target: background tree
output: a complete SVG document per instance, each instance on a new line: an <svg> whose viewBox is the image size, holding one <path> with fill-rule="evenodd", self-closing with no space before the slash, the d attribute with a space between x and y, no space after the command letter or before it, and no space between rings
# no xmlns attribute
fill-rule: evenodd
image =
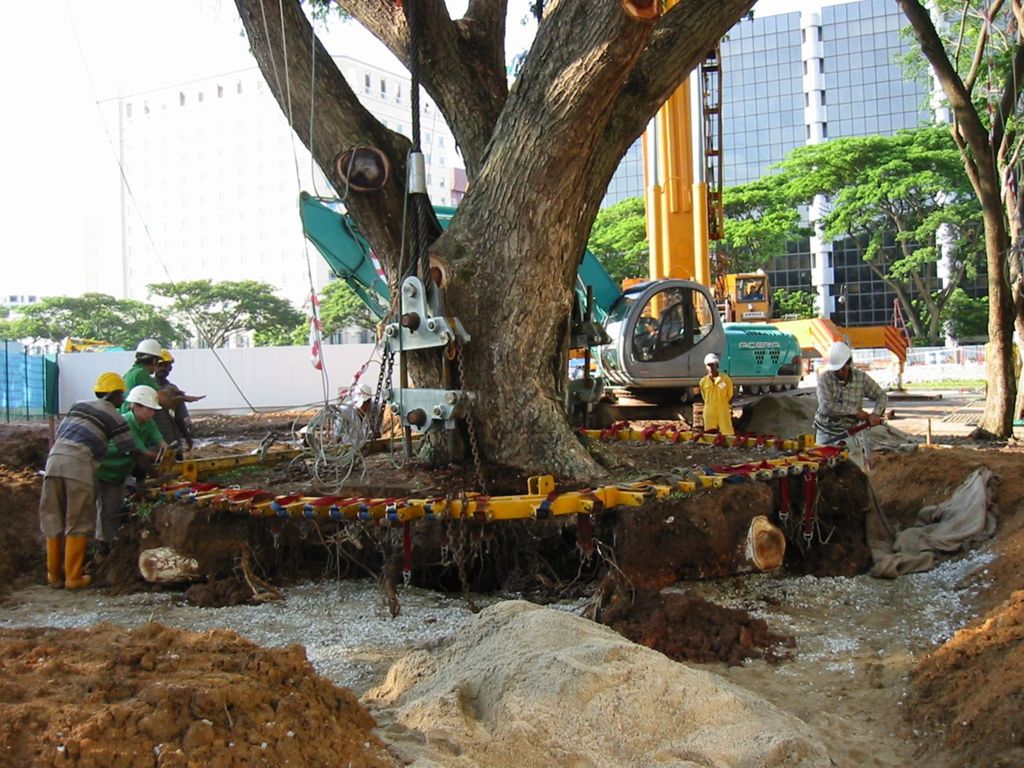
<svg viewBox="0 0 1024 768"><path fill-rule="evenodd" d="M375 330L378 322L376 317L348 285L344 280L336 279L329 282L320 293L320 317L324 335L328 336L353 326L370 331Z"/></svg>
<svg viewBox="0 0 1024 768"><path fill-rule="evenodd" d="M807 291L778 288L773 291L772 299L773 317L780 318L794 317L798 319L809 319L819 316L815 304L817 295Z"/></svg>
<svg viewBox="0 0 1024 768"><path fill-rule="evenodd" d="M916 337L924 337L933 345L941 342L941 309L966 275L973 277L984 258L984 241L981 211L963 173L959 152L945 127L925 127L888 136L869 136L837 139L820 144L797 147L780 163L780 178L791 201L808 205L818 193L830 197L830 210L821 222L827 238L846 239L859 250L864 263L897 294ZM941 229L956 256L952 261L949 278L945 287L934 287L937 264L942 255L936 236ZM917 302L911 302L911 285Z"/></svg>
<svg viewBox="0 0 1024 768"><path fill-rule="evenodd" d="M598 212L591 231L587 247L598 259L615 282L620 284L624 279L646 277L649 272L649 247L646 231L645 203L643 197L631 197L623 200Z"/></svg>
<svg viewBox="0 0 1024 768"><path fill-rule="evenodd" d="M87 293L77 297L49 297L19 310L17 317L3 322L2 334L10 338L32 338L59 342L68 337L94 339L133 350L139 341L146 338L154 338L168 346L182 337L182 332L149 305L135 300L117 299L110 295L98 293Z"/></svg>
<svg viewBox="0 0 1024 768"><path fill-rule="evenodd" d="M181 325L194 328L198 333L197 337L213 347L223 346L232 334L247 331L266 334L281 331L291 332L304 318L287 300L275 295L271 286L266 283L251 280L214 282L204 279L171 283L155 283L148 286L151 295L170 299L169 312Z"/></svg>
<svg viewBox="0 0 1024 768"><path fill-rule="evenodd" d="M756 181L723 189L724 223L724 238L715 244L715 258L720 272L749 272L769 268L773 259L786 254L787 244L797 238L807 236L810 232L802 226L799 209L787 195L784 176L772 175Z"/></svg>
<svg viewBox="0 0 1024 768"><path fill-rule="evenodd" d="M941 320L946 327L950 335L960 343L985 336L988 323L988 302L987 297L975 298L970 297L963 289L957 288L952 293L943 308Z"/></svg>
<svg viewBox="0 0 1024 768"><path fill-rule="evenodd" d="M308 346L309 321L304 321L290 328L279 326L268 330L256 331L254 335L254 345L258 347L271 346Z"/></svg>
<svg viewBox="0 0 1024 768"><path fill-rule="evenodd" d="M981 428L999 436L1011 436L1017 384L1012 373L1012 333L1015 320L1020 331L1024 332L1024 272L1021 261L1021 204L1017 182L1021 167L1021 137L1017 128L1024 78L1024 9L1020 0L988 2L974 11L969 3L935 0L934 8L948 20L941 35L924 5L917 0L898 0L922 51L943 90L954 118L950 131L960 151L965 171L983 212L989 302L988 331L991 352L988 356L989 378Z"/></svg>
<svg viewBox="0 0 1024 768"><path fill-rule="evenodd" d="M643 20L626 11L656 12L662 4L621 0L555 0L533 5L543 17L513 86L508 85L504 47L508 0L469 0L463 18L453 20L443 0L338 0L338 5L382 41L411 72L415 96L421 83L451 128L462 153L469 182L468 191L443 236L423 195L410 199L408 228L404 219L408 150L419 147L419 116L413 112L413 142L381 125L363 106L316 37L298 0L282 0L271 14L262 0L235 0L251 47L265 80L294 129L338 190L349 189L345 206L369 240L393 284L409 265L398 260L409 252L422 263L429 240L431 256L447 266L446 307L473 334L459 365L463 385L478 395L474 418L485 454L496 461L580 477L592 477L602 473L569 425L562 406L566 382L567 324L571 310L576 268L604 193L618 163L661 104L729 28L754 5L754 0L682 0L657 18ZM367 194L350 189L336 176L336 157L357 145L373 145L388 158L391 171L381 189ZM440 355L426 353L409 360L414 379L421 384L440 383ZM403 231L409 234L411 248L402 248Z"/></svg>

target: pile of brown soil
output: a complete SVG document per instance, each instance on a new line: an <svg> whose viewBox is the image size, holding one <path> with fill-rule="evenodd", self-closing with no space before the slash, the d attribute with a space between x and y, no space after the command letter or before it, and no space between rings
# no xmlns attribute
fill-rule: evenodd
<svg viewBox="0 0 1024 768"><path fill-rule="evenodd" d="M206 438L210 437L223 438L229 437L237 439L247 437L259 440L271 432L290 437L293 424L299 416L298 426L304 425L314 415L316 411L300 412L287 411L263 414L193 416L193 437L198 438Z"/></svg>
<svg viewBox="0 0 1024 768"><path fill-rule="evenodd" d="M780 659L779 647L793 647L793 638L772 633L764 620L751 617L747 611L719 606L699 597L675 592L638 589L635 593L623 588L621 580L606 580L601 588L608 589L611 581L613 593L606 605L598 610L595 618L634 642L656 650L677 661L705 663L719 661L738 666L746 658L763 658L774 660Z"/></svg>
<svg viewBox="0 0 1024 768"><path fill-rule="evenodd" d="M1024 676L1024 591L1017 591L1006 601L989 612L983 619L958 632L944 645L921 661L913 677L911 706L914 717L936 734L931 751L937 764L944 760L950 765L1019 766L1024 764Z"/></svg>
<svg viewBox="0 0 1024 768"><path fill-rule="evenodd" d="M993 450L922 448L915 453L881 455L871 481L886 513L898 530L914 524L917 513L922 507L939 503L949 497L973 471L983 466L989 468L997 480L995 498L997 527L992 549L1000 557L986 567L985 584L980 603L981 608L992 608L1010 598L1013 592L1024 589L1024 473L1020 470L1024 462L1024 450L1017 448Z"/></svg>
<svg viewBox="0 0 1024 768"><path fill-rule="evenodd" d="M1022 452L1018 447L993 450L923 448L913 455L894 454L881 457L872 481L886 511L898 529L913 525L919 508L943 501L978 467L987 466L998 480L995 501L998 521L995 538L989 547L999 556L973 577L982 584L978 605L989 612L920 661L912 682L912 698L907 717L933 734L931 754L936 765L1024 766L1024 725L1019 714L1024 706L1024 475L1021 471Z"/></svg>
<svg viewBox="0 0 1024 768"><path fill-rule="evenodd" d="M0 537L0 596L22 582L43 580L45 569L43 538L39 525L38 511L41 488L41 478L35 471L16 469L0 465L0 520L5 534Z"/></svg>
<svg viewBox="0 0 1024 768"><path fill-rule="evenodd" d="M9 424L0 426L0 464L15 468L42 469L45 465L49 447L49 426L41 424Z"/></svg>
<svg viewBox="0 0 1024 768"><path fill-rule="evenodd" d="M7 765L99 767L120 765L165 768L192 766L391 766L398 765L372 731L376 724L351 693L315 674L301 645L272 650L261 648L225 630L196 633L172 629L153 623L131 631L105 624L82 630L0 630L0 763Z"/></svg>

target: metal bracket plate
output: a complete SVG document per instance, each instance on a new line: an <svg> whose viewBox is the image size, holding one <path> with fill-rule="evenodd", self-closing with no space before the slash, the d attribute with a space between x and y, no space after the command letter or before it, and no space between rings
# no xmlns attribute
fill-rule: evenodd
<svg viewBox="0 0 1024 768"><path fill-rule="evenodd" d="M396 388L388 391L387 398L392 412L400 417L403 425L420 432L424 432L439 428L451 429L455 428L455 420L466 415L467 407L472 405L476 399L474 394L459 390L408 388Z"/></svg>
<svg viewBox="0 0 1024 768"><path fill-rule="evenodd" d="M384 329L385 342L390 350L396 354L405 351L443 347L459 338L465 343L471 338L457 318L433 316L428 310L427 294L424 284L418 277L410 276L403 280L400 293L401 299L401 316L417 318L416 327L407 327L397 322L388 324Z"/></svg>

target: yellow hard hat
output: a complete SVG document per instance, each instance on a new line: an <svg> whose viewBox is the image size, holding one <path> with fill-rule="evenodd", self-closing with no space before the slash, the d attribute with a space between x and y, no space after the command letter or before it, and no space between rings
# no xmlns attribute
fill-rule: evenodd
<svg viewBox="0 0 1024 768"><path fill-rule="evenodd" d="M174 363L174 358L170 351L166 349L161 349L161 358L162 362L167 363Z"/></svg>
<svg viewBox="0 0 1024 768"><path fill-rule="evenodd" d="M107 372L101 373L95 384L93 392L105 394L117 391L124 391L126 388L125 382L121 376L115 372Z"/></svg>

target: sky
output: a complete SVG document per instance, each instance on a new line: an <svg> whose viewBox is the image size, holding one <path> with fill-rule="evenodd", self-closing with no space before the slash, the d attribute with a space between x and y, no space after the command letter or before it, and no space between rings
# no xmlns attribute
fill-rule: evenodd
<svg viewBox="0 0 1024 768"><path fill-rule="evenodd" d="M97 105L130 94L255 67L233 2L229 0L61 0L47 5L15 1L6 6L0 33L0 69L4 74L7 105L4 138L0 145L0 209L4 223L0 231L0 300L14 294L75 295L88 291L120 293L120 207L115 124ZM349 55L399 71L400 65L388 51L357 24L333 21L321 36L331 53ZM513 53L526 47L535 27L526 23L528 0L511 0L508 50ZM760 0L754 12L765 15L801 9L800 0ZM448 0L453 18L461 15L467 0Z"/></svg>

